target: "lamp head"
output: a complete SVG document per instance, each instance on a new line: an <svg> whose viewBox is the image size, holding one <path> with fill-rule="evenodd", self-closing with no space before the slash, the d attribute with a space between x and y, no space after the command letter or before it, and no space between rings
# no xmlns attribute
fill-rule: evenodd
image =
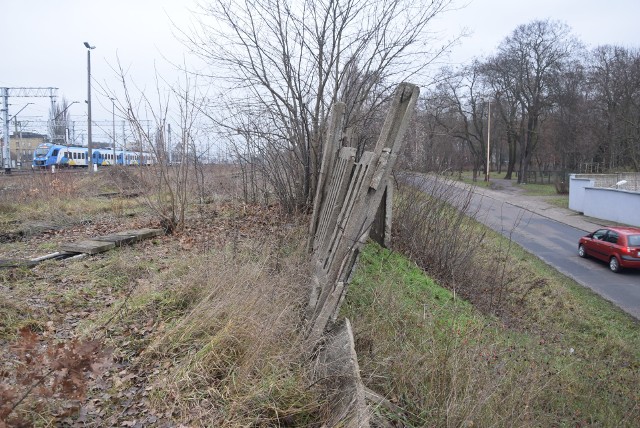
<svg viewBox="0 0 640 428"><path fill-rule="evenodd" d="M84 42L84 46L88 49L95 49L95 46L91 46L88 42Z"/></svg>

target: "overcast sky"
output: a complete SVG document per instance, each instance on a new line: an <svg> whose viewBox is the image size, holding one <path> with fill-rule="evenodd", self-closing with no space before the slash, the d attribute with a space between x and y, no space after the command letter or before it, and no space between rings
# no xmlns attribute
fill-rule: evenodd
<svg viewBox="0 0 640 428"><path fill-rule="evenodd" d="M92 76L97 81L116 87L114 72L109 68L117 63L117 56L139 84L153 88L154 66L165 74L171 70L163 56L174 62L182 62L186 50L174 37L170 19L182 27L187 26L196 0L0 0L0 12L3 19L0 28L0 87L57 87L59 96L78 103L68 109L79 122L86 117L87 73L85 40L97 48L91 52ZM640 0L457 0L461 8L441 16L435 24L443 39L452 38L466 27L472 35L455 48L449 60L453 63L468 62L472 57L491 55L499 43L519 25L538 19L550 18L568 23L575 35L588 46L612 44L633 48L640 47ZM46 120L49 107L48 99L10 98L10 116L30 102L36 103L27 107L18 115L18 120L34 120L38 117ZM111 101L94 91L92 101L94 120L111 120Z"/></svg>

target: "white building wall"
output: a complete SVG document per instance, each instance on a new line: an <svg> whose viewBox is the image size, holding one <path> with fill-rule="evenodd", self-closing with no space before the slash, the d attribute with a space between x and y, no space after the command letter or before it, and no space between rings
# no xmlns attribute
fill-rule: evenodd
<svg viewBox="0 0 640 428"><path fill-rule="evenodd" d="M588 178L577 178L575 174L570 175L569 203L569 209L583 213L584 211L585 189L588 187L594 187L595 183L594 179Z"/></svg>
<svg viewBox="0 0 640 428"><path fill-rule="evenodd" d="M584 213L584 215L601 219L640 227L640 192L634 192L622 190L601 188L586 187L582 189L584 196L582 204L583 210L576 210Z"/></svg>

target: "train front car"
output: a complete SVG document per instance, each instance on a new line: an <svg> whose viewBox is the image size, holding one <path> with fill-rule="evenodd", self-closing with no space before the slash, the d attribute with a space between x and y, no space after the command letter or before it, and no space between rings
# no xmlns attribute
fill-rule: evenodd
<svg viewBox="0 0 640 428"><path fill-rule="evenodd" d="M32 166L34 168L48 168L54 165L59 165L59 157L61 156L61 152L64 148L63 146L55 145L51 143L43 143L38 145L34 152Z"/></svg>

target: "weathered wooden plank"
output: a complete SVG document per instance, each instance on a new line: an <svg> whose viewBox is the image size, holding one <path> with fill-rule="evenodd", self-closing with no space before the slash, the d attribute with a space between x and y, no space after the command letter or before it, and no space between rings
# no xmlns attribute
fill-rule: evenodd
<svg viewBox="0 0 640 428"><path fill-rule="evenodd" d="M320 252L319 265L323 272L316 271L316 275L324 274L325 281L321 288L315 307L307 312L313 313L307 332L317 337L317 332L323 329L338 305L341 295L334 295L335 298L329 298L337 284L338 278L341 272L354 261L355 256L346 257L360 237L362 231L357 230L354 219L358 216L353 214L354 207L359 199L359 195L364 187L368 187L373 169L369 167L376 160L376 156L371 152L364 152L360 161L355 165L348 190L336 220L337 226L332 227L332 233L326 250ZM362 211L359 207L355 212Z"/></svg>
<svg viewBox="0 0 640 428"><path fill-rule="evenodd" d="M334 231L336 222L344 205L345 198L348 192L351 174L353 169L356 150L350 147L345 147L341 149L330 185L330 189L326 200L323 206L318 230L314 247L317 252L316 256L321 258L325 256L330 244L327 237Z"/></svg>
<svg viewBox="0 0 640 428"><path fill-rule="evenodd" d="M350 188L343 205L343 209L338 219L337 224L331 246L331 251L325 262L325 268L328 273L328 277L329 281L338 281L340 276L340 272L344 270L345 265L344 261L347 254L351 251L363 232L361 217L363 213L367 213L363 204L366 199L367 191L374 170L371 166L377 162L377 156L371 152L365 152L356 166Z"/></svg>
<svg viewBox="0 0 640 428"><path fill-rule="evenodd" d="M39 263L34 261L28 260L6 259L0 259L0 268L5 268L26 267L30 267L34 266Z"/></svg>
<svg viewBox="0 0 640 428"><path fill-rule="evenodd" d="M325 426L339 426L347 428L363 428L369 426L370 415L365 400L365 389L360 376L360 371L354 345L353 333L348 319L344 319L335 329L328 334L325 341L318 354L315 369L315 378L321 380L332 393L330 400L330 416Z"/></svg>
<svg viewBox="0 0 640 428"><path fill-rule="evenodd" d="M370 414L365 401L366 394L360 376L349 319L339 324L335 323L356 263L359 252L368 237L387 187L387 197L381 211L385 221L381 231L388 236L391 219L391 185L388 185L390 172L394 165L419 92L416 86L402 83L397 90L374 151L364 153L359 161L349 166L340 155L332 165L334 173L320 181L326 182L327 189L319 189L315 203L311 239L313 275L307 315L306 335L311 346L321 345L317 359L316 379L328 382L327 389L333 392L330 402L330 418L326 426L366 427L370 425ZM378 405L386 404L382 398L369 393L371 401ZM344 147L340 154L347 153Z"/></svg>
<svg viewBox="0 0 640 428"><path fill-rule="evenodd" d="M393 183L389 179L383 195L383 196L370 231L370 237L380 245L386 248L390 248L391 242L391 232L393 212Z"/></svg>
<svg viewBox="0 0 640 428"><path fill-rule="evenodd" d="M53 253L52 253L42 256L29 260L32 262L39 263L39 262L54 258L56 258L62 256L64 253L58 251Z"/></svg>
<svg viewBox="0 0 640 428"><path fill-rule="evenodd" d="M321 305L317 306L317 310L313 317L313 321L309 328L308 340L312 343L315 343L319 341L323 334L328 322L333 314L333 310L338 304L344 290L344 282L338 282L324 298L324 300Z"/></svg>
<svg viewBox="0 0 640 428"><path fill-rule="evenodd" d="M319 333L337 313L360 249L364 245L381 202L390 172L394 165L419 92L416 86L408 84L401 84L397 91L374 152L365 152L353 168L348 186L338 216L330 219L335 219L335 227L331 224L326 225L329 232L322 240L320 248L314 247L316 251L313 258L316 270L315 276L323 275L324 282L317 281L315 293L308 303L316 305L306 312L312 314L308 325L307 333L312 339L318 337ZM340 178L334 175L328 185L333 187ZM336 294L337 283L342 283L341 293Z"/></svg>
<svg viewBox="0 0 640 428"><path fill-rule="evenodd" d="M92 240L85 240L76 242L60 244L59 249L62 251L76 253L95 254L107 251L116 247L113 242L108 242Z"/></svg>
<svg viewBox="0 0 640 428"><path fill-rule="evenodd" d="M400 153L402 146L404 135L409 124L419 95L419 87L403 81L397 88L388 114L386 118L374 150L375 153L380 154L386 148L392 149L392 153Z"/></svg>
<svg viewBox="0 0 640 428"><path fill-rule="evenodd" d="M327 131L327 136L323 152L323 156L315 194L312 218L310 223L308 249L313 250L314 238L316 235L318 226L318 219L324 205L328 191L327 183L331 181L333 173L334 163L337 154L340 148L346 105L341 102L337 102L332 107L330 122Z"/></svg>

